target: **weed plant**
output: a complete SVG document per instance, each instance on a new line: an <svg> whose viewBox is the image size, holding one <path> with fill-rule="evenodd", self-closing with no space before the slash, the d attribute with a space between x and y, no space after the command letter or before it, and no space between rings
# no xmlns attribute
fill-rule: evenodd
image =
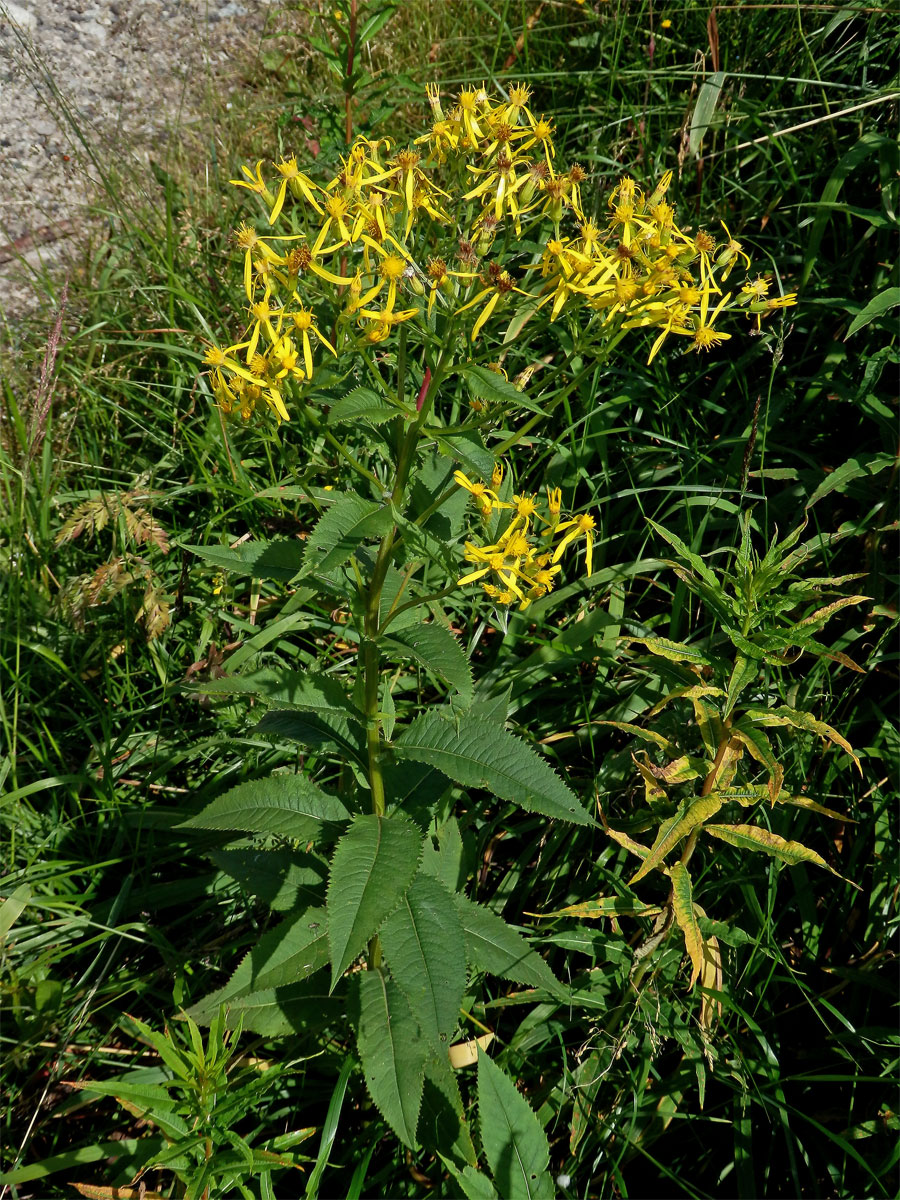
<svg viewBox="0 0 900 1200"><path fill-rule="evenodd" d="M232 179L243 160L293 154L325 176L346 152L346 121L371 138L421 125L424 81L438 77L446 93L485 82L495 96L524 79L539 110L556 113L560 151L588 168L591 196L604 196L626 172L649 187L669 169L682 223L711 229L717 219L799 304L705 357L665 352L646 365L654 333L586 375L548 423L517 417L517 490L562 489L570 510L598 515L590 584L575 574L507 625L453 596L443 601L449 624L464 637L483 700L505 700L508 725L550 761L601 824L584 830L479 795L464 833L460 871L472 899L519 930L568 996L479 975L468 995L471 1032L493 1034L489 1052L534 1115L516 1109L532 1145L545 1138L556 1195L879 1196L895 1191L896 722L897 33L891 13L872 6L742 6L662 11L647 5L359 5L358 22L388 16L359 54L351 88L342 47L351 4L340 19L300 12L275 46L259 88L281 85L280 111L246 115L253 139L215 147L216 174L159 172L150 202L131 216L109 195L109 233L68 287L49 291L38 323L12 336L3 369L0 692L5 850L0 929L3 979L4 1185L16 1197L127 1194L140 1164L160 1154L144 1194L174 1195L194 1171L194 1195L479 1195L429 1152L402 1147L370 1098L344 1025L245 1027L227 1051L216 1005L208 1038L177 1017L217 991L284 915L320 901L322 870L288 847L238 846L182 825L234 785L287 771L343 787L334 762L256 730L257 703L224 691L222 682L254 668L303 666L286 633L333 672L355 649L334 631L332 607L293 600L285 582L234 573L184 547L307 541L315 522L302 472L312 447L343 486L346 464L329 441L223 420L201 375L203 344L228 345L242 325L241 258L229 236L248 212ZM691 932L653 944L669 883L638 879L628 842L652 843L646 822L665 763L635 728L702 757L702 717L691 700L650 715L668 693L687 686L722 686L723 617L698 586L698 562L718 579L753 568L806 517L800 577L857 577L837 592L868 598L836 611L807 653L773 651L741 702L811 713L852 746L863 771L814 733L769 731L795 805L761 803L754 820L821 858L789 865L708 837L689 858L697 927L714 965L686 958ZM397 674L394 703L400 718L447 693L440 676L424 667ZM466 1115L477 1113L476 1067L457 1071ZM745 747L751 782L770 788L772 772ZM565 327L540 353L565 357ZM812 607L785 615L788 641ZM472 1125L490 1160L491 1133Z"/></svg>

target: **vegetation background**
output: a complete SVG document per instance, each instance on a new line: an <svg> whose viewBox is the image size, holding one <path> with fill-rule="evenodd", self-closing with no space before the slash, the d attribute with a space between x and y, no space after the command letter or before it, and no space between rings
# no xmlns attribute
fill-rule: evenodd
<svg viewBox="0 0 900 1200"><path fill-rule="evenodd" d="M785 669L780 686L851 740L864 764L862 779L800 739L791 748L790 774L811 798L846 815L842 822L803 812L790 829L850 881L737 853L707 886L725 892L726 1001L711 1051L688 1037L687 996L674 984L654 1011L636 1007L623 1040L607 1036L629 947L619 930L531 917L610 889L623 872L620 847L584 831L546 834L538 819L487 812L471 867L480 900L526 928L561 978L577 980L591 1000L566 1013L500 988L481 1016L546 1129L561 1196L888 1196L896 1190L897 664L896 382L897 378L898 10L864 4L533 3L381 3L352 117L356 131L413 130L423 123L423 83L529 81L539 108L556 113L560 141L602 195L623 171L649 182L672 166L681 222L702 224L722 216L762 269L776 271L801 302L766 337L736 336L718 356L660 355L649 368L640 339L605 369L600 386L531 444L530 484L574 487L603 524L594 562L632 565L632 575L573 603L561 626L505 638L490 630L479 643L477 672L512 689L511 719L610 812L634 786L623 736L597 719L636 720L653 702L619 634L703 639L705 618L664 563L649 517L707 555L735 545L738 514L749 507L765 536L794 527L805 506L828 574L865 573L856 588L872 600L835 621L831 644L866 666L861 675L828 661ZM312 10L288 7L205 162L169 149L142 180L106 170L102 229L69 282L46 278L40 312L5 335L0 436L0 692L2 808L3 1190L20 1199L125 1190L146 1122L70 1085L137 1067L160 1069L154 1031L223 981L272 916L235 881L215 847L172 827L225 786L290 758L284 747L247 735L245 708L202 704L182 684L217 676L245 638L278 624L281 594L218 577L179 545L307 532L305 521L279 490L304 448L223 424L199 375L203 337L219 341L237 326L240 265L230 239L245 198L227 185L240 163L291 152L331 167L344 147L346 98ZM249 1195L453 1195L436 1160L397 1151L340 1042L244 1035L222 1107L239 1137L274 1150L304 1142L314 1166L248 1182ZM179 1194L168 1171L150 1181L162 1194Z"/></svg>

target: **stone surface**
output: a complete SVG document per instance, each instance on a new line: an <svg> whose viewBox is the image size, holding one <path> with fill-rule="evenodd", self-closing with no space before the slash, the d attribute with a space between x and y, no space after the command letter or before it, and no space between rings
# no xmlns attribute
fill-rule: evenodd
<svg viewBox="0 0 900 1200"><path fill-rule="evenodd" d="M59 262L86 228L85 206L98 192L98 174L109 161L124 169L144 170L151 155L164 162L166 147L187 132L211 138L209 93L225 96L239 84L239 73L259 52L271 0L29 0L23 4L0 0L0 320L10 321L35 304L34 279L44 266Z"/></svg>

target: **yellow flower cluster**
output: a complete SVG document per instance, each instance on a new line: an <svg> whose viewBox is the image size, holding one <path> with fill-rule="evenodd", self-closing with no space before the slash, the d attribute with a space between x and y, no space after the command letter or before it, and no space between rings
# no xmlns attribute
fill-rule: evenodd
<svg viewBox="0 0 900 1200"><path fill-rule="evenodd" d="M471 481L461 470L454 473L454 480L473 496L485 521L497 510L510 510L513 517L494 543L478 545L471 541L465 542L465 559L476 568L458 580L460 586L481 580L484 592L499 606L506 607L518 603L520 611L553 590L556 576L561 570L560 560L568 546L578 538L584 537L586 545L586 575L591 576L595 520L589 513L561 521L561 489L547 489L546 516L540 512L537 496L513 495L511 502L500 500L497 494L503 475L502 467L497 464L490 485ZM545 526L540 531L535 522Z"/></svg>
<svg viewBox="0 0 900 1200"><path fill-rule="evenodd" d="M290 419L284 396L313 378L315 352L333 355L388 339L397 326L413 320L433 328L439 311L474 342L491 319L513 304L549 310L550 320L577 312L584 346L604 342L624 329L657 329L651 360L670 333L690 338L690 349L708 349L729 337L717 324L726 311L741 308L758 324L765 313L795 303L795 295L769 298L769 280L762 277L734 292L722 290L736 265L750 266L749 257L723 224L725 240L718 244L708 232L683 232L666 197L671 171L647 197L632 179L623 178L607 198L605 221L587 219L586 171L577 164L565 171L557 166L552 121L531 111L528 86L511 86L507 98L494 98L483 88L462 88L446 112L436 85L426 89L434 120L429 131L409 146L399 148L389 139L357 138L334 178L318 184L289 156L274 164L278 179L271 189L263 177L262 160L232 183L259 196L270 227L279 222L289 230L275 236L243 223L235 235L243 254L247 325L241 340L226 348L211 347L206 356L213 391L221 408L248 417L261 400L282 420ZM317 323L316 308L325 305L331 337L324 336ZM524 237L542 249L536 254L519 246Z"/></svg>

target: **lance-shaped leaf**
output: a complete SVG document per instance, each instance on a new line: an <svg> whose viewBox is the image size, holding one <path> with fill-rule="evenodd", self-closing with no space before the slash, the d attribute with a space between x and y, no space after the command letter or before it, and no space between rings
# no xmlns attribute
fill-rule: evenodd
<svg viewBox="0 0 900 1200"><path fill-rule="evenodd" d="M255 732L282 739L289 739L311 749L323 749L355 759L360 765L365 766L367 761L364 733L355 720L351 721L344 713L335 710L315 712L309 712L297 709L273 708L264 714L254 727Z"/></svg>
<svg viewBox="0 0 900 1200"><path fill-rule="evenodd" d="M375 392L363 387L358 387L334 402L328 413L327 424L334 425L342 422L364 420L376 425L403 414L404 410L390 404Z"/></svg>
<svg viewBox="0 0 900 1200"><path fill-rule="evenodd" d="M465 1111L456 1075L450 1064L446 1051L442 1050L430 1057L426 1063L424 1088L418 1128L418 1138L422 1145L449 1157L460 1168L477 1163L477 1156L465 1118Z"/></svg>
<svg viewBox="0 0 900 1200"><path fill-rule="evenodd" d="M349 829L337 844L331 866L326 904L332 965L332 987L404 896L417 871L422 848L422 836L416 825L398 813L387 819L372 813L355 817Z"/></svg>
<svg viewBox="0 0 900 1200"><path fill-rule="evenodd" d="M208 852L210 858L220 871L234 880L246 891L264 901L267 906L277 912L287 912L305 905L316 904L323 900L327 877L327 866L323 859L315 855L285 846L274 849L251 846L213 850Z"/></svg>
<svg viewBox="0 0 900 1200"><path fill-rule="evenodd" d="M689 699L706 696L721 696L725 694L722 689L714 686L698 685L693 685L676 689L657 702L647 714L648 719L653 717L674 700L682 698Z"/></svg>
<svg viewBox="0 0 900 1200"><path fill-rule="evenodd" d="M215 800L202 811L181 824L178 828L192 828L264 833L303 840L314 840L325 834L334 834L339 826L350 819L351 814L339 799L322 791L304 775L280 774L239 784Z"/></svg>
<svg viewBox="0 0 900 1200"><path fill-rule="evenodd" d="M732 740L737 740L749 751L750 755L764 766L769 774L769 792L771 801L774 805L780 791L784 776L784 770L777 760L767 735L746 716L742 716L730 729Z"/></svg>
<svg viewBox="0 0 900 1200"><path fill-rule="evenodd" d="M379 969L361 972L357 977L360 1009L357 1044L367 1085L374 1103L400 1139L411 1148L416 1148L416 1131L422 1097L427 1050L406 998L396 985Z"/></svg>
<svg viewBox="0 0 900 1200"><path fill-rule="evenodd" d="M575 904L559 910L536 914L527 914L546 918L562 916L568 916L583 919L592 919L626 917L648 917L658 915L662 910L660 906L653 906L625 897L612 896L597 898L593 900Z"/></svg>
<svg viewBox="0 0 900 1200"><path fill-rule="evenodd" d="M700 984L704 992L702 997L700 1023L702 1028L709 1029L721 1018L723 1008L721 1000L707 994L707 990L721 992L723 987L723 959L718 939L714 936L710 936L703 940L703 963L700 974Z"/></svg>
<svg viewBox="0 0 900 1200"><path fill-rule="evenodd" d="M686 947L692 963L692 970L689 987L692 989L703 968L704 963L703 950L703 941L694 907L691 878L686 867L682 862L677 862L671 867L670 876L672 884L673 908L675 918L684 935Z"/></svg>
<svg viewBox="0 0 900 1200"><path fill-rule="evenodd" d="M455 1180L465 1200L498 1200L498 1194L494 1188L488 1176L477 1170L472 1165L467 1165L461 1170L445 1155L441 1155L443 1162Z"/></svg>
<svg viewBox="0 0 900 1200"><path fill-rule="evenodd" d="M493 454L485 448L481 435L475 430L457 434L442 434L436 430L429 430L435 434L439 452L460 462L467 472L476 480L486 481L490 480L495 462Z"/></svg>
<svg viewBox="0 0 900 1200"><path fill-rule="evenodd" d="M342 684L335 677L322 673L282 669L266 668L244 674L212 680L196 686L204 695L221 694L248 694L262 697L277 707L323 712L338 711L358 723L364 722L363 716L346 695Z"/></svg>
<svg viewBox="0 0 900 1200"><path fill-rule="evenodd" d="M521 407L529 411L543 415L544 411L541 407L528 399L528 397L502 375L486 367L474 364L466 364L457 371L466 378L472 392L475 396L492 404Z"/></svg>
<svg viewBox="0 0 900 1200"><path fill-rule="evenodd" d="M649 638L625 637L620 640L627 642L640 644L653 654L675 662L685 662L705 666L711 665L711 661L707 655L697 647L661 638Z"/></svg>
<svg viewBox="0 0 900 1200"><path fill-rule="evenodd" d="M722 803L720 796L708 795L696 800L685 809L661 825L653 845L641 866L629 882L629 887L633 885L661 863L678 842L707 820L718 811Z"/></svg>
<svg viewBox="0 0 900 1200"><path fill-rule="evenodd" d="M550 1152L547 1138L534 1112L515 1084L483 1051L478 1058L477 1090L481 1141L499 1194L506 1200L553 1200L555 1189L548 1172Z"/></svg>
<svg viewBox="0 0 900 1200"><path fill-rule="evenodd" d="M283 540L274 542L262 541L245 542L233 549L219 546L183 545L183 548L219 568L261 579L272 579L284 582L293 579L300 569L304 552L303 542Z"/></svg>
<svg viewBox="0 0 900 1200"><path fill-rule="evenodd" d="M757 676L759 670L756 660L749 658L739 652L735 658L727 687L726 703L722 716L727 719L730 715L743 689Z"/></svg>
<svg viewBox="0 0 900 1200"><path fill-rule="evenodd" d="M531 947L524 937L493 912L458 893L453 897L465 932L467 960L472 968L531 987L541 987L556 995L563 993L563 988L544 960Z"/></svg>
<svg viewBox="0 0 900 1200"><path fill-rule="evenodd" d="M803 808L846 823L858 823L856 819L822 805L806 796L790 796L782 794L780 802L793 806Z"/></svg>
<svg viewBox="0 0 900 1200"><path fill-rule="evenodd" d="M844 750L862 774L861 763L847 740L828 724L813 717L810 713L784 706L770 709L747 709L744 715L760 724L767 726L787 726L814 733Z"/></svg>
<svg viewBox="0 0 900 1200"><path fill-rule="evenodd" d="M354 494L340 496L318 521L307 542L301 575L306 575L312 572L328 572L346 562L363 541L370 537L382 537L392 525L393 521L389 506L366 500Z"/></svg>
<svg viewBox="0 0 900 1200"><path fill-rule="evenodd" d="M736 847L765 853L789 864L808 863L822 867L838 877L843 879L819 854L799 842L787 840L761 827L744 824L732 825L711 824L705 826L705 832Z"/></svg>
<svg viewBox="0 0 900 1200"><path fill-rule="evenodd" d="M636 737L659 747L666 753L672 756L677 756L679 749L676 744L654 730L644 728L633 723L613 720L596 720L593 724L610 726L631 734Z"/></svg>
<svg viewBox="0 0 900 1200"><path fill-rule="evenodd" d="M324 974L286 986L241 992L229 999L226 1016L227 1028L233 1029L240 1025L244 1032L253 1032L266 1037L280 1037L303 1031L313 1031L321 1029L341 1014L345 1000L328 993ZM189 1010L188 1014L200 1024L210 1025L218 1013L218 1003L213 1009L205 1006L217 999L218 993L214 993Z"/></svg>
<svg viewBox="0 0 900 1200"><path fill-rule="evenodd" d="M861 594L843 597L823 607L796 623L795 629L809 630L820 630L831 618L836 613L849 606L867 601L872 598Z"/></svg>
<svg viewBox="0 0 900 1200"><path fill-rule="evenodd" d="M650 519L648 522L655 531L675 549L681 559L690 565L704 581L711 587L719 587L719 581L716 575L706 564L700 556L691 551L687 545L675 534Z"/></svg>
<svg viewBox="0 0 900 1200"><path fill-rule="evenodd" d="M406 997L425 1037L434 1046L440 1046L456 1026L466 982L466 944L462 924L449 892L436 878L420 873L383 926L380 935L385 958L394 980Z"/></svg>
<svg viewBox="0 0 900 1200"><path fill-rule="evenodd" d="M495 725L490 725L468 712L449 719L433 709L415 720L394 744L396 756L432 765L455 782L469 788L481 788L500 798L517 804L529 811L538 812L546 816L585 825L593 823L574 795L546 760L509 732Z"/></svg>
<svg viewBox="0 0 900 1200"><path fill-rule="evenodd" d="M715 759L719 747L725 737L725 731L722 719L717 709L702 697L692 697L695 721L711 764Z"/></svg>
<svg viewBox="0 0 900 1200"><path fill-rule="evenodd" d="M209 1023L223 1003L231 1004L236 997L267 989L281 988L304 980L328 964L329 958L324 909L309 909L303 913L286 919L274 928L267 931L239 963L227 983L195 1004L186 1015L202 1023Z"/></svg>
<svg viewBox="0 0 900 1200"><path fill-rule="evenodd" d="M412 657L458 691L465 699L471 699L473 692L471 668L464 652L456 637L447 629L437 623L417 625L384 639L385 648L393 651L403 657Z"/></svg>
<svg viewBox="0 0 900 1200"><path fill-rule="evenodd" d="M764 785L743 784L716 789L708 794L717 797L723 805L731 801L737 803L743 807L750 807L770 798L768 786Z"/></svg>
<svg viewBox="0 0 900 1200"><path fill-rule="evenodd" d="M625 832L613 829L607 825L604 830L611 838L630 852L634 854L643 861L646 859L650 852L650 848L638 842Z"/></svg>

